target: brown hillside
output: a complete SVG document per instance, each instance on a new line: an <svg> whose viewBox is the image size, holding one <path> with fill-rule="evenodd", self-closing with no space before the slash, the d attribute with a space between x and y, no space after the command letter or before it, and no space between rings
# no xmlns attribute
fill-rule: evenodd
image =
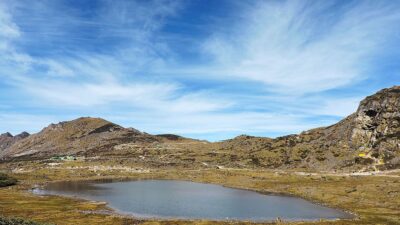
<svg viewBox="0 0 400 225"><path fill-rule="evenodd" d="M115 124L102 119L85 117L77 119L72 121L55 124L50 125L38 133L16 143L1 153L0 156L7 157L44 157L58 155L68 155L72 154L85 155L95 154L99 152L108 151L114 146L122 143L131 142L154 142L159 141L151 135L145 134L133 129L127 129Z"/></svg>
<svg viewBox="0 0 400 225"><path fill-rule="evenodd" d="M344 169L348 168L355 169L384 169L400 167L400 85L395 87L384 89L375 94L364 99L360 104L356 112L336 124L328 127L318 128L303 132L298 135L292 135L281 137L275 139L245 136L240 137L220 143L220 149L229 149L234 152L245 152L255 165L264 167L283 168L303 168L332 170L333 169Z"/></svg>
<svg viewBox="0 0 400 225"><path fill-rule="evenodd" d="M8 133L1 134L0 137L0 152L6 149L12 145L16 142L25 138L29 136L29 133L25 132L23 132L15 136L14 136L7 132Z"/></svg>
<svg viewBox="0 0 400 225"><path fill-rule="evenodd" d="M0 141L1 146L6 146L0 156L7 159L18 158L46 158L57 155L69 155L96 156L107 160L113 158L128 163L138 163L145 166L201 167L266 168L300 168L314 170L346 170L350 171L392 169L400 167L400 85L380 91L364 99L360 104L357 111L332 126L313 129L296 135L290 135L277 138L254 137L243 135L229 140L213 143L186 138L172 134L160 135L152 135L129 128L125 128L102 119L94 118L80 118L76 120L50 125L38 133L18 141L11 145ZM8 140L10 135L4 135L4 140Z"/></svg>

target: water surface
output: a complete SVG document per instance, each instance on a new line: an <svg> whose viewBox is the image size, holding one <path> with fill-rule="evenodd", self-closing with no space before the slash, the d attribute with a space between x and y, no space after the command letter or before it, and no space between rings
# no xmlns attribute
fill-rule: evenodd
<svg viewBox="0 0 400 225"><path fill-rule="evenodd" d="M241 220L264 221L274 220L279 217L285 220L307 220L349 218L353 217L350 214L334 209L315 204L300 198L286 196L266 195L251 191L229 188L217 185L180 181L156 180L146 180L142 181L134 181L99 183L100 182L63 182L50 184L39 192L43 194L48 194L70 196L82 198L91 200L108 202L110 207L120 212L136 216L142 218L162 218L228 220Z"/></svg>

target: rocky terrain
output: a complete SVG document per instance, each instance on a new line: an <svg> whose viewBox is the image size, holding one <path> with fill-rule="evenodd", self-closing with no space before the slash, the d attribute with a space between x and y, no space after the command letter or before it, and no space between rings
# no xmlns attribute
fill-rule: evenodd
<svg viewBox="0 0 400 225"><path fill-rule="evenodd" d="M4 157L13 157L24 158L28 157L39 158L63 155L82 155L101 154L101 152L110 150L114 146L123 143L149 143L159 141L156 137L136 130L131 128L124 128L120 126L102 119L96 118L90 118L86 117L67 122L63 122L56 124L52 124L45 128L41 131L17 142L5 149L0 155Z"/></svg>
<svg viewBox="0 0 400 225"><path fill-rule="evenodd" d="M53 124L45 128L40 132L25 138L18 138L6 134L1 136L0 145L3 150L0 155L5 160L36 159L45 159L53 156L68 155L103 158L103 160L112 158L120 160L120 163L138 163L144 166L159 167L171 166L194 167L207 167L256 168L279 168L283 169L298 168L312 170L341 171L345 170L354 171L368 171L400 168L400 85L380 91L364 99L360 104L357 111L332 126L313 129L299 134L275 138L254 137L242 135L232 139L214 143L186 138L171 134L161 135L152 135L129 128L125 128L102 119L96 118L80 118L72 121Z"/></svg>
<svg viewBox="0 0 400 225"><path fill-rule="evenodd" d="M7 132L8 133L1 134L0 137L0 152L6 149L12 145L16 142L25 138L29 136L30 134L26 132L23 132L15 136Z"/></svg>
<svg viewBox="0 0 400 225"><path fill-rule="evenodd" d="M245 149L253 163L264 167L287 168L308 168L322 170L342 170L347 168L363 170L393 169L400 167L400 85L395 87L384 89L375 94L364 99L360 104L357 111L336 124L328 127L318 128L303 132L298 135L292 135L281 137L274 139L244 136L240 136L228 141L221 142L222 149L228 149L233 152L237 152L241 150Z"/></svg>

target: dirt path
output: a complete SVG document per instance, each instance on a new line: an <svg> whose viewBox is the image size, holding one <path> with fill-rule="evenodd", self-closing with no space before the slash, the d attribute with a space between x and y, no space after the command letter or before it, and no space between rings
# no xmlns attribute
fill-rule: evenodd
<svg viewBox="0 0 400 225"><path fill-rule="evenodd" d="M319 175L338 176L374 176L391 177L395 177L400 178L400 175L396 175L396 173L400 173L400 169L395 169L397 170L376 171L362 172L342 173L322 172L317 173L301 172L293 172L294 174L302 176L315 176Z"/></svg>

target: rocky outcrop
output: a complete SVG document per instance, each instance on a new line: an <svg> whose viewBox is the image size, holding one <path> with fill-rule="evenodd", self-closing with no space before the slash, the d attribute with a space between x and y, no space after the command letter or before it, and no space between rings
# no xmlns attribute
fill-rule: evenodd
<svg viewBox="0 0 400 225"><path fill-rule="evenodd" d="M374 95L368 97L361 102L356 114L355 121L355 126L352 132L351 139L353 146L359 150L367 153L367 154L384 162L390 167L396 166L400 161L399 155L400 143L400 86L387 89L383 89Z"/></svg>
<svg viewBox="0 0 400 225"><path fill-rule="evenodd" d="M167 139L167 140L176 141L182 140L185 138L183 137L178 135L170 134L158 134L160 135L156 135L156 136Z"/></svg>
<svg viewBox="0 0 400 225"><path fill-rule="evenodd" d="M370 170L400 168L400 85L395 87L384 89L375 94L364 99L360 104L357 111L336 124L328 127L318 128L303 132L297 135L292 135L281 137L275 139L247 136L243 135L233 139L226 141L220 143L220 150L229 149L234 152L243 152L243 158L239 161L245 161L247 157L247 163L257 166L272 168L304 168L320 170Z"/></svg>
<svg viewBox="0 0 400 225"><path fill-rule="evenodd" d="M12 145L16 142L25 138L29 136L29 133L25 132L23 132L15 136L7 132L8 133L1 134L0 137L0 152L6 149Z"/></svg>

